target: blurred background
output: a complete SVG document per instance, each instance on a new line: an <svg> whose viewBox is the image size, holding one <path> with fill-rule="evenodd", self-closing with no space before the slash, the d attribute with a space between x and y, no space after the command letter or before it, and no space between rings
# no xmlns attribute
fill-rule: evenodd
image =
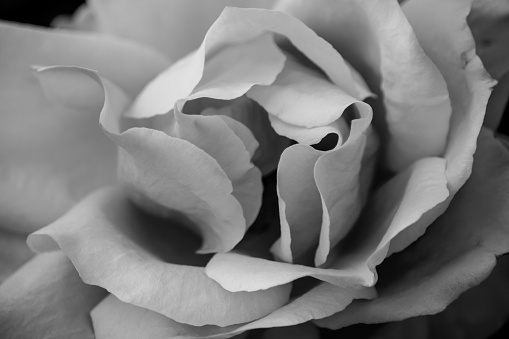
<svg viewBox="0 0 509 339"><path fill-rule="evenodd" d="M4 20L30 24L44 26L49 26L55 17L62 15L70 15L85 1L79 0L0 0L0 20ZM410 338L428 338L428 336L416 333L411 320L406 322L397 332L383 330L382 325L357 325L338 331L321 330L321 338ZM496 25L486 28L492 30L498 36L491 39L486 31L480 32L484 35L482 39L477 39L478 50L489 48L493 40L500 39L499 36L506 40L504 43L509 47L509 26L509 11L507 16L499 20ZM498 132L509 136L509 110L506 105L504 115L498 127ZM509 322L506 325L490 338L509 338ZM505 4L509 9L509 0L496 1L486 0L475 0L478 2L490 3L494 4L499 2ZM248 338L254 338L258 336L259 332L254 332Z"/></svg>

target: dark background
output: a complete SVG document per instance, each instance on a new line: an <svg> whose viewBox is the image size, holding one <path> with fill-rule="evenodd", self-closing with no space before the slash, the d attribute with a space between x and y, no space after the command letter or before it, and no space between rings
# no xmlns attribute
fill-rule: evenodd
<svg viewBox="0 0 509 339"><path fill-rule="evenodd" d="M76 8L85 1L80 0L0 0L0 20L5 20L44 26L49 26L51 22L57 15L73 13ZM358 338L371 334L379 325L356 325L341 331L337 331L321 330L322 338L345 338L349 337ZM498 131L509 136L509 110L507 106L504 115ZM490 338L509 338L509 323L507 323L498 333ZM256 336L260 332L254 332L252 337Z"/></svg>

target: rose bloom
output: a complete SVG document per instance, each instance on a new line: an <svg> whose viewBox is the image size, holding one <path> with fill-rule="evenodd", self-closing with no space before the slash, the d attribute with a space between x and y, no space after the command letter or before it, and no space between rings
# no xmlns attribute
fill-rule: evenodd
<svg viewBox="0 0 509 339"><path fill-rule="evenodd" d="M505 91L486 104L496 83L485 71L466 20L471 5L467 0L409 0L401 6L393 0L280 1L92 0L75 14L73 20L59 20L59 26L74 29L45 29L6 23L0 24L0 214L1 234L0 338L224 338L240 335L309 338L319 337L318 327L336 330L352 325L405 321L389 325L376 335L411 337L417 334L461 338L487 336L502 323L507 313L507 293L497 279L505 274L496 271L486 282L452 303L464 292L486 280L496 265L496 257L509 251L509 152L482 123L487 110L490 121L497 120ZM506 307L492 315L495 305L486 301L505 298ZM358 337L353 327L336 332ZM441 312L452 302L442 316L414 318ZM32 255L24 241L37 255L23 265Z"/></svg>

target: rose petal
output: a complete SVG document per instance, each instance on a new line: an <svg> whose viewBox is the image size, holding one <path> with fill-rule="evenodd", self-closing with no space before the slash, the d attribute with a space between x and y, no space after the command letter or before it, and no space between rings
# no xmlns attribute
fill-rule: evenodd
<svg viewBox="0 0 509 339"><path fill-rule="evenodd" d="M444 1L427 0L407 1L403 7L404 12L413 28L417 37L425 52L437 66L444 77L448 87L453 109L450 125L449 139L446 151L448 188L454 194L463 184L467 179L471 171L471 166L475 149L475 142L481 126L486 109L486 105L490 94L490 88L496 84L489 76L483 67L480 59L475 53L475 45L470 31L466 23L466 17L470 9L471 1L450 0Z"/></svg>
<svg viewBox="0 0 509 339"><path fill-rule="evenodd" d="M0 284L4 281L21 266L33 256L33 253L26 244L26 236L18 234L12 233L7 230L0 229Z"/></svg>
<svg viewBox="0 0 509 339"><path fill-rule="evenodd" d="M358 96L352 73L349 67L339 54L326 42L318 37L314 32L292 16L280 12L255 9L226 8L218 19L210 28L199 49L178 62L164 72L148 85L137 100L128 114L129 117L144 118L159 114L164 114L170 111L178 100L187 97L199 83L202 77L206 58L212 53L227 45L243 43L266 33L274 33L288 38L292 44L319 67L323 70L330 80L346 92L354 97Z"/></svg>
<svg viewBox="0 0 509 339"><path fill-rule="evenodd" d="M212 324L223 326L250 321L261 317L280 307L287 302L290 289L288 285L265 291L254 293L230 293L206 276L203 268L165 262L196 260L190 252L196 247L186 239L184 230L175 225L176 221L150 219L136 210L123 193L108 188L90 196L54 223L29 236L28 243L31 248L37 251L49 251L61 248L77 268L83 280L87 283L104 287L122 301L157 312L177 321L197 326ZM144 246L141 237L158 224L169 232L163 240L157 237ZM163 253L154 253L154 248L151 243L164 241ZM175 250L183 246L188 248L188 252ZM140 232L140 225L145 228Z"/></svg>
<svg viewBox="0 0 509 339"><path fill-rule="evenodd" d="M403 252L394 256L380 267L379 297L370 302L357 302L341 313L319 322L322 327L338 328L356 323L376 323L400 320L421 315L434 314L441 311L464 291L478 284L488 276L496 262L495 257L509 251L509 231L505 222L508 218L509 205L507 181L509 177L509 152L491 136L489 132L483 131L479 138L472 176L455 197L446 212L429 228L424 236Z"/></svg>
<svg viewBox="0 0 509 339"><path fill-rule="evenodd" d="M98 287L86 285L82 282L73 266L63 254L55 253L39 255L32 259L0 286L0 335L5 338L95 338L89 317L90 310L105 296L106 292Z"/></svg>
<svg viewBox="0 0 509 339"><path fill-rule="evenodd" d="M380 60L377 40L371 27L367 16L358 1L352 0L316 0L312 2L305 0L279 0L274 9L291 14L303 22L320 36L330 43L347 60L353 65L353 69L358 70L371 86L374 91L378 88Z"/></svg>
<svg viewBox="0 0 509 339"><path fill-rule="evenodd" d="M145 43L159 49L173 60L179 59L198 47L208 29L220 14L225 6L270 8L275 0L225 0L203 1L173 0L169 1L163 0L146 0L142 1L132 0L92 0L87 2L94 13L101 32L117 35Z"/></svg>
<svg viewBox="0 0 509 339"><path fill-rule="evenodd" d="M416 163L384 185L368 204L358 225L349 236L339 243L338 259L325 269L275 262L234 253L216 254L207 265L206 274L230 291L254 291L271 287L290 282L301 277L310 276L340 286L373 286L376 281L375 267L385 258L395 236L422 218L423 215L448 197L445 175L445 160L440 158L424 158Z"/></svg>
<svg viewBox="0 0 509 339"><path fill-rule="evenodd" d="M2 106L0 110L0 159L1 224L5 227L20 232L30 232L54 220L90 191L115 179L115 150L97 125L98 113L85 108L75 109L59 107L45 97L30 66L45 64L72 64L98 69L122 86L131 94L136 94L155 74L169 65L165 58L136 44L95 35L52 31L8 24L0 24L0 42L2 49L0 56L0 81Z"/></svg>
<svg viewBox="0 0 509 339"><path fill-rule="evenodd" d="M310 320L324 317L328 314L342 311L353 299L362 298L372 298L376 295L373 289L345 290L332 285L323 283L296 299L263 318L250 323L225 327L210 326L196 327L178 323L157 313L127 304L121 302L111 296L107 298L93 310L92 315L94 326L98 339L105 338L168 338L162 335L172 335L181 338L228 338L252 329L292 326L304 323Z"/></svg>
<svg viewBox="0 0 509 339"><path fill-rule="evenodd" d="M286 60L285 66L274 82L268 85L255 85L245 94L266 109L269 114L288 124L308 128L325 126L339 119L346 108L351 105L357 100L315 71L307 68L290 58ZM284 136L299 141L291 135ZM338 143L342 144L342 135ZM317 139L312 143L318 143Z"/></svg>
<svg viewBox="0 0 509 339"><path fill-rule="evenodd" d="M390 168L398 170L404 168L417 159L428 156L440 156L445 149L451 112L451 104L446 84L439 70L427 56L419 44L397 1L373 1L369 0L362 3L373 29L376 33L381 55L381 66L380 71L382 79L381 85L386 109L386 117L390 136L387 154Z"/></svg>

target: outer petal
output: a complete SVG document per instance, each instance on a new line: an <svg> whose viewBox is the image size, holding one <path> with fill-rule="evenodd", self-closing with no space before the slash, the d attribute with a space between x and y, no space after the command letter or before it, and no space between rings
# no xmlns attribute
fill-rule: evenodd
<svg viewBox="0 0 509 339"><path fill-rule="evenodd" d="M98 114L87 104L79 108L62 108L47 99L32 72L31 65L52 64L72 64L98 69L119 84L129 93L134 95L156 74L168 65L165 58L136 44L100 36L77 33L58 32L0 23L0 43L2 47L0 53L0 99L1 103L0 112L0 221L4 227L27 232L34 230L52 221L67 210L78 200L95 188L115 179L115 146L103 136L98 124Z"/></svg>
<svg viewBox="0 0 509 339"><path fill-rule="evenodd" d="M97 26L99 31L128 38L148 44L162 51L173 60L179 59L198 47L208 29L226 6L270 8L275 0L216 0L212 1L194 0L145 0L141 1L135 0L89 0L88 3L97 21Z"/></svg>
<svg viewBox="0 0 509 339"><path fill-rule="evenodd" d="M464 291L478 284L488 276L495 265L496 257L509 251L509 230L507 225L509 206L509 188L507 184L509 176L509 153L501 144L493 139L489 132L484 131L479 138L472 176L458 193L445 213L427 230L426 234L413 245L390 259L380 267L379 297L371 302L357 302L343 312L320 322L321 326L337 328L356 323L376 323L400 320L420 315L433 314L440 312Z"/></svg>
<svg viewBox="0 0 509 339"><path fill-rule="evenodd" d="M452 193L456 192L467 179L470 174L477 136L483 121L490 90L495 84L483 67L480 59L475 53L475 45L470 31L466 23L466 17L470 9L470 1L452 0L443 1L437 0L419 0L406 2L403 7L404 12L413 28L418 39L427 54L437 66L444 77L448 87L453 109L446 153L448 186Z"/></svg>
<svg viewBox="0 0 509 339"><path fill-rule="evenodd" d="M0 334L2 338L54 338L65 339L69 338L84 339L93 339L94 335L89 317L90 310L105 296L106 292L98 287L86 285L81 280L73 266L63 254L57 253L39 255L30 261L0 286Z"/></svg>
<svg viewBox="0 0 509 339"><path fill-rule="evenodd" d="M259 318L284 305L288 299L290 285L255 293L230 293L206 276L203 267L188 266L184 264L201 264L208 258L192 255L199 242L178 225L179 221L175 218L171 220L150 218L136 210L122 192L106 189L88 197L65 216L49 226L29 236L28 243L36 251L49 251L61 248L77 268L84 282L104 287L122 301L157 312L177 321L197 326L212 324L223 326L250 321ZM184 265L169 263L176 262Z"/></svg>
<svg viewBox="0 0 509 339"><path fill-rule="evenodd" d="M98 334L98 339L107 338L123 338L128 339L133 338L166 338L171 335L177 338L228 338L252 329L293 326L304 323L312 319L321 318L333 313L341 311L356 298L373 298L375 294L373 289L345 290L325 283L318 286L267 316L250 323L233 326L223 327L211 326L197 327L181 324L154 312L123 303L112 297L108 297L93 310L92 315L95 328ZM133 328L133 324L139 323L140 327Z"/></svg>

